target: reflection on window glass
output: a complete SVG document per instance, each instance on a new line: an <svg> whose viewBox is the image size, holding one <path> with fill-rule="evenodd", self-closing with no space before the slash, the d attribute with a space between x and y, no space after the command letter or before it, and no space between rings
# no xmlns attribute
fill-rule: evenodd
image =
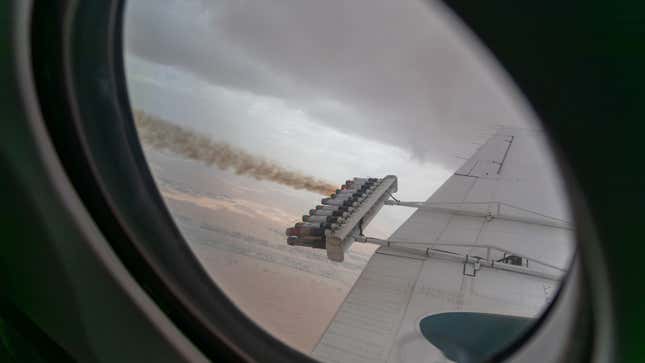
<svg viewBox="0 0 645 363"><path fill-rule="evenodd" d="M441 350L445 357L457 362L478 362L489 361L501 348L511 344L534 320L530 318L495 314L454 312L434 315L423 318L420 322L420 330L424 337L432 344Z"/></svg>
<svg viewBox="0 0 645 363"><path fill-rule="evenodd" d="M303 1L299 0L244 1L153 0L129 2L126 12L125 55L129 91L139 134L150 167L165 201L184 237L216 284L253 320L287 344L322 361L478 362L502 349L525 331L552 299L570 262L573 231L563 190L543 134L520 97L487 54L441 5L418 0Z"/></svg>

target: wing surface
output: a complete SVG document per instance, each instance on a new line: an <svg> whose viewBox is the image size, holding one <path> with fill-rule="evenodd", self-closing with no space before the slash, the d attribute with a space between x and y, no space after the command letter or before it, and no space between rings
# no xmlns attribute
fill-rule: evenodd
<svg viewBox="0 0 645 363"><path fill-rule="evenodd" d="M418 208L388 239L390 246L384 245L378 249L351 290L313 352L314 357L326 362L441 362L450 361L420 333L419 323L422 318L444 312L477 312L529 317L536 316L551 298L572 255L572 228L562 189L553 164L544 153L539 153L543 137L541 131L501 128L425 202L400 203ZM520 265L508 263L507 256L519 256Z"/></svg>
<svg viewBox="0 0 645 363"><path fill-rule="evenodd" d="M567 267L572 255L572 226L564 192L554 164L547 154L539 151L546 147L542 131L507 128L501 128L454 174L405 222L388 238L393 241L411 242L406 247L426 248L427 243L434 243L493 246L563 268ZM446 246L446 250L482 257L485 252L483 248ZM491 253L499 255L499 251Z"/></svg>

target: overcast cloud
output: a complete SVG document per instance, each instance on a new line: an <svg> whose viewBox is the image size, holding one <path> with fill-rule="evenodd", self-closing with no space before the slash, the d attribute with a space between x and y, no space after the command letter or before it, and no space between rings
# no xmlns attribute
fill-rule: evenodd
<svg viewBox="0 0 645 363"><path fill-rule="evenodd" d="M441 6L410 0L325 0L202 1L198 0L140 0L129 3L126 20L126 49L139 64L137 75L144 78L146 64L152 63L165 68L165 75L178 85L183 82L185 91L210 96L210 102L219 104L218 113L211 112L209 117L228 123L241 109L227 99L254 98L255 110L272 102L285 112L300 112L303 118L339 131L405 150L415 159L454 170L462 161L455 156L469 156L477 146L472 143L484 141L497 124L527 126L529 115L502 77L494 71L488 58L451 19L451 14ZM190 119L199 119L203 112L195 105ZM219 124L214 119L210 125L212 133ZM160 82L158 73L147 82ZM165 104L166 109L182 106ZM195 86L208 91L195 92Z"/></svg>

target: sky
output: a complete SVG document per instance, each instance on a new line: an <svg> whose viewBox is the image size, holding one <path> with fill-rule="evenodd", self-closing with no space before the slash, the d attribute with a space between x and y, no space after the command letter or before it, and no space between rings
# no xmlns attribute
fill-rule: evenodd
<svg viewBox="0 0 645 363"><path fill-rule="evenodd" d="M488 55L442 6L414 0L392 1L385 0L325 1L305 0L251 1L144 0L130 3L126 20L127 51L143 60L167 66L168 78L185 84L185 91L197 91L194 80L182 77L187 73L204 83L216 86L211 95L223 97L219 118L230 118L231 99L259 103L253 111L274 111L277 117L302 118L331 127L336 130L402 148L420 160L437 162L453 168L452 153L463 150L458 145L469 139L476 139L493 124L516 125L526 123L529 117L520 100Z"/></svg>
<svg viewBox="0 0 645 363"><path fill-rule="evenodd" d="M487 52L447 9L436 3L408 0L393 2L388 0L320 1L311 0L219 1L185 0L139 0L129 3L126 11L125 40L129 87L133 106L205 134L304 173L339 184L354 176L382 176L393 173L399 177L399 198L407 200L425 200L500 125L531 127L532 116L521 98ZM389 208L374 223L386 223L386 230L391 231L410 214L410 210Z"/></svg>

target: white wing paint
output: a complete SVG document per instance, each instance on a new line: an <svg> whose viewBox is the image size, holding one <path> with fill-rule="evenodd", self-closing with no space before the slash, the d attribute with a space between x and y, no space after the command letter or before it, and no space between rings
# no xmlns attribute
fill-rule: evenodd
<svg viewBox="0 0 645 363"><path fill-rule="evenodd" d="M373 256L341 306L313 352L314 357L326 362L448 362L441 352L421 335L418 321L429 315L445 312L481 312L530 317L536 316L548 303L558 286L559 279L567 268L573 253L573 232L565 197L559 178L539 130L501 128L478 151L425 202L400 202L419 209L387 240L365 239L382 245ZM507 253L522 256L522 267L498 262Z"/></svg>

